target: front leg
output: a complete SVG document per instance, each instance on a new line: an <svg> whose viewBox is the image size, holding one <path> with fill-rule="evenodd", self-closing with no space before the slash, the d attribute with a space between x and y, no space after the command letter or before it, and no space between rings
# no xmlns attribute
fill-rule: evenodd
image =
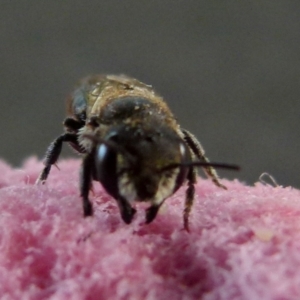
<svg viewBox="0 0 300 300"><path fill-rule="evenodd" d="M129 204L127 200L120 196L116 199L118 204L119 209L122 219L126 224L130 224L131 223L135 213L136 213L136 209L135 209Z"/></svg>
<svg viewBox="0 0 300 300"><path fill-rule="evenodd" d="M37 183L44 183L46 180L49 174L52 165L56 163L61 152L63 142L68 142L76 144L78 144L77 138L77 134L73 133L64 133L53 141L48 148L46 152L44 164L45 166L41 173L40 174L36 182Z"/></svg>
<svg viewBox="0 0 300 300"><path fill-rule="evenodd" d="M93 208L88 196L92 186L92 178L94 166L94 151L90 152L92 153L87 154L83 160L80 176L80 196L82 197L83 211L84 217L91 216L93 215Z"/></svg>
<svg viewBox="0 0 300 300"><path fill-rule="evenodd" d="M161 203L157 205L158 204L154 204L147 208L146 211L146 224L148 224L152 222L155 218L163 202L161 202Z"/></svg>

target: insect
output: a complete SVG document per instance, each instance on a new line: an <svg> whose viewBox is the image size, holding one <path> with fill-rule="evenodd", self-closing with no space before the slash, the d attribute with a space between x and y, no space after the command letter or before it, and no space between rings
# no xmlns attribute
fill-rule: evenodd
<svg viewBox="0 0 300 300"><path fill-rule="evenodd" d="M83 159L80 176L80 193L83 205L83 212L85 217L93 215L93 208L89 198L89 192L92 186L92 180L99 181L109 195L116 199L123 222L130 224L136 211L132 205L134 201L150 202L150 206L146 210L146 223L152 222L155 218L159 209L166 199L175 192L187 181L187 188L183 216L185 229L189 231L189 216L194 199L197 168L202 165L207 176L219 187L226 189L220 182L214 167L237 169L234 165L210 163L204 154L204 150L195 136L188 131L180 127L164 100L151 87L133 78L122 75L117 76L109 75L95 75L82 79L68 99L67 104L68 115L64 121L65 132L54 140L47 149L43 169L37 181L45 183L52 165L56 163L60 154L64 142L69 143L78 153L83 154Z"/></svg>

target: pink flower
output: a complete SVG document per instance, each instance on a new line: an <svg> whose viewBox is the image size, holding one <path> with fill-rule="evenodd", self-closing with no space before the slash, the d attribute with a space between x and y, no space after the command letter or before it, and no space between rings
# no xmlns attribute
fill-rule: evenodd
<svg viewBox="0 0 300 300"><path fill-rule="evenodd" d="M46 184L37 186L33 185L42 167L42 163L31 157L21 169L13 169L0 161L0 295L5 299L207 299L265 299L300 299L300 192L295 189L256 184L253 188L236 181L221 181L228 187L228 191L215 187L209 180L199 179L196 189L197 195L190 219L190 233L183 231L182 214L185 188L181 188L175 195L166 201L153 223L144 225L145 205L138 205L135 220L128 226L121 219L115 200L106 194L99 183L94 182L94 193L91 197L95 211L94 217L84 219L79 194L79 160L58 161L60 170L53 168Z"/></svg>

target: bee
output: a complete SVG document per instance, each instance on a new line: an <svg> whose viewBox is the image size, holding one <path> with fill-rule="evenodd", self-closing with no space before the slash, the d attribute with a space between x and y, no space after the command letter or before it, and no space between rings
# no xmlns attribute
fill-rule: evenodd
<svg viewBox="0 0 300 300"><path fill-rule="evenodd" d="M136 210L132 205L134 201L146 202L151 203L146 210L146 223L152 222L166 199L173 194L187 181L187 187L183 214L184 228L189 231L189 216L194 199L197 176L197 169L200 165L216 186L227 189L220 181L214 167L237 169L237 166L225 164L214 164L209 162L200 143L194 135L180 126L162 97L156 93L152 87L133 78L122 75L94 75L81 80L67 101L67 116L63 123L66 131L54 140L47 149L44 163L44 167L36 182L45 182L52 166L56 163L60 155L63 143L67 142L79 153L83 155L80 177L80 195L82 199L84 217L93 216L93 209L89 196L93 180L100 182L108 194L115 198L123 221L128 224L132 221Z"/></svg>

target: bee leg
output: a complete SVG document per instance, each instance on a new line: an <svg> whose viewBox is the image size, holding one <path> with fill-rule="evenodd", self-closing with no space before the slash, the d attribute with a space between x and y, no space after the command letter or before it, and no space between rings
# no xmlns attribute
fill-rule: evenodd
<svg viewBox="0 0 300 300"><path fill-rule="evenodd" d="M148 224L152 222L155 218L158 212L160 207L161 207L162 203L158 205L156 204L152 205L146 209L146 224Z"/></svg>
<svg viewBox="0 0 300 300"><path fill-rule="evenodd" d="M117 201L121 216L123 220L126 224L130 224L132 221L133 217L136 212L136 209L132 208L130 204L122 197L119 197L117 200Z"/></svg>
<svg viewBox="0 0 300 300"><path fill-rule="evenodd" d="M181 129L182 132L184 136L184 140L185 140L189 147L197 158L205 162L209 163L209 159L205 156L205 152L202 146L195 136L187 130ZM228 189L220 182L218 175L216 171L213 167L209 166L204 166L206 167L203 167L207 177L211 178L215 185L224 189Z"/></svg>
<svg viewBox="0 0 300 300"><path fill-rule="evenodd" d="M183 213L184 229L189 232L189 217L192 206L194 201L195 189L194 184L196 183L197 177L197 172L195 168L190 168L189 172L187 176L188 182L188 187L186 191L186 195L184 212Z"/></svg>
<svg viewBox="0 0 300 300"><path fill-rule="evenodd" d="M78 130L84 126L85 124L85 122L81 120L77 120L73 118L69 117L68 117L64 120L63 124L68 132L71 133L78 133ZM73 141L69 142L69 143L73 148L75 151L81 154L82 154L86 153L85 149L79 144L77 138L75 142Z"/></svg>
<svg viewBox="0 0 300 300"><path fill-rule="evenodd" d="M80 196L82 197L83 211L84 217L91 216L93 215L93 208L88 196L92 185L93 162L94 153L92 150L92 152L85 156L85 157L82 164L80 176Z"/></svg>
<svg viewBox="0 0 300 300"><path fill-rule="evenodd" d="M41 173L40 174L36 182L36 183L45 182L49 174L52 165L56 163L61 152L63 142L68 142L76 144L78 144L77 137L78 136L74 133L64 133L53 141L48 148L46 152L44 164L45 166Z"/></svg>
<svg viewBox="0 0 300 300"><path fill-rule="evenodd" d="M80 120L80 121L77 120L73 118L72 118L69 117L64 120L63 124L69 132L70 131L76 132L85 125L85 122Z"/></svg>

